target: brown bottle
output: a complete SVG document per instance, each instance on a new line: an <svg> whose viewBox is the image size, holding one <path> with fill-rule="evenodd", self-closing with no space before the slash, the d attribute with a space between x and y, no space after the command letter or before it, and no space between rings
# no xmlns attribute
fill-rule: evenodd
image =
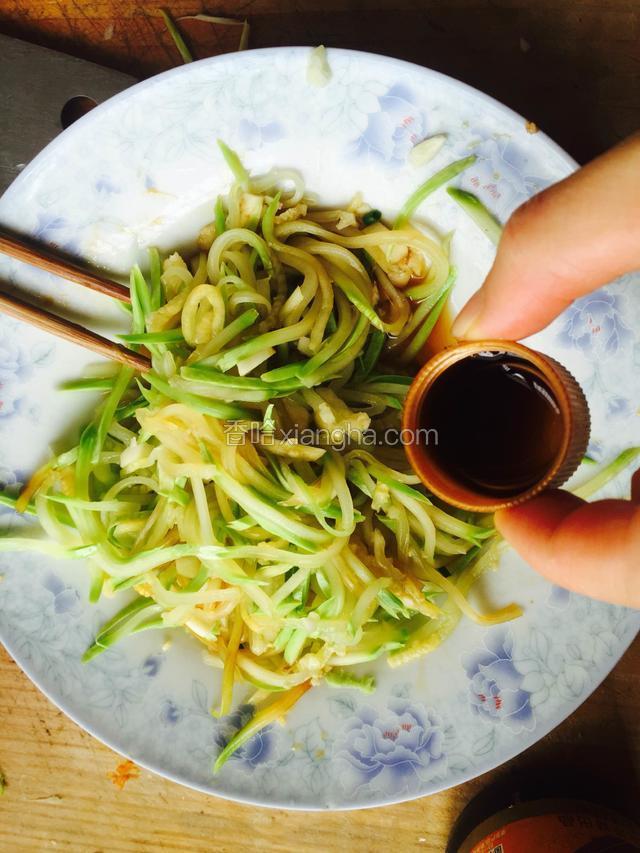
<svg viewBox="0 0 640 853"><path fill-rule="evenodd" d="M638 853L640 849L640 826L617 810L617 803L611 803L616 794L590 782L553 769L544 774L513 777L492 785L473 798L463 810L454 826L445 853Z"/></svg>

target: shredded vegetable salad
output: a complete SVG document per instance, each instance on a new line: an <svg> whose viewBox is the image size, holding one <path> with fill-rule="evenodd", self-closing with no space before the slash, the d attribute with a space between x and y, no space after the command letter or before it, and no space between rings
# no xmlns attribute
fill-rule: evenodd
<svg viewBox="0 0 640 853"><path fill-rule="evenodd" d="M55 556L83 558L91 571L90 600L127 591L127 604L104 625L83 657L87 662L123 638L142 631L174 628L188 631L203 645L206 661L223 673L214 715L229 714L244 682L257 712L218 755L215 770L258 729L284 716L309 688L320 683L374 689L374 678L351 668L383 656L392 667L433 651L449 636L462 615L484 626L519 616L515 603L491 613L478 613L466 597L475 579L495 564L499 543L490 518L450 509L428 494L411 471L398 438L403 399L411 379L412 363L428 339L454 280L446 242L409 222L417 204L472 163L473 156L449 165L416 190L391 227L358 196L346 208L330 209L317 206L294 171L278 170L253 178L232 150L219 143L235 179L227 196L216 201L213 221L201 230L193 256L151 254L147 277L136 266L131 273L131 332L122 339L132 348L145 346L154 368L142 377L122 366L116 375L67 383L68 390L94 389L106 395L94 419L85 426L75 447L45 463L16 500L2 498L17 510L35 514L47 538L0 538L0 550L35 549Z"/></svg>

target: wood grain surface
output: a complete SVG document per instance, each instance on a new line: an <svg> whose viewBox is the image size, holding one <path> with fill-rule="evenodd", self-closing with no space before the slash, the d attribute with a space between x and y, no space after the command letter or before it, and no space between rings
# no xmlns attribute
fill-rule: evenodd
<svg viewBox="0 0 640 853"><path fill-rule="evenodd" d="M441 853L453 822L468 800L493 780L517 770L553 773L553 768L571 767L600 779L604 790L619 789L621 804L629 809L639 800L637 781L640 770L640 641L635 644L601 686L566 722L507 766L440 794L392 807L351 812L306 813L242 806L188 790L145 771L117 791L107 774L114 771L120 758L69 720L32 685L0 647L0 766L8 782L0 803L0 850L8 852L58 850L96 853L178 851L227 853L233 851L355 851L425 851Z"/></svg>
<svg viewBox="0 0 640 853"><path fill-rule="evenodd" d="M8 785L0 801L0 851L234 851L239 848L250 851L443 851L453 820L470 797L491 781L515 770L569 766L602 779L603 788L619 787L621 803L637 803L640 772L640 642L636 641L615 670L571 718L509 765L452 790L400 806L346 813L300 813L241 806L184 789L144 771L119 792L108 777L121 759L66 718L28 680L0 648L0 769ZM640 99L640 4L635 0L409 0L244 0L220 0L204 6L200 0L172 0L164 5L176 16L204 11L250 19L252 47L321 43L393 55L435 68L487 91L537 123L579 160L586 160L637 128ZM154 3L111 0L0 0L0 31L65 51L144 77L180 63ZM184 25L193 53L201 57L235 49L239 30L192 23Z"/></svg>
<svg viewBox="0 0 640 853"><path fill-rule="evenodd" d="M402 0L214 0L168 0L164 5L175 17L204 11L250 19L252 47L321 43L393 55L439 70L481 88L534 121L581 162L590 158L637 128L640 99L640 4L635 0ZM181 62L157 10L162 2L130 2L119 0L0 0L0 31L72 53L142 77L161 71ZM185 21L185 31L196 56L201 57L235 49L240 29Z"/></svg>

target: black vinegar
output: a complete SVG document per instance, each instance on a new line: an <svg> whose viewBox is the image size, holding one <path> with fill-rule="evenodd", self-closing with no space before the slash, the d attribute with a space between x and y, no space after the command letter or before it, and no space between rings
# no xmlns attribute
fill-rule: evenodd
<svg viewBox="0 0 640 853"><path fill-rule="evenodd" d="M437 430L437 447L431 446L440 464L462 483L491 495L506 497L523 492L541 480L553 464L562 442L563 430L562 416L554 395L534 366L521 359L505 353L477 353L455 363L438 377L430 390L422 412L421 427Z"/></svg>

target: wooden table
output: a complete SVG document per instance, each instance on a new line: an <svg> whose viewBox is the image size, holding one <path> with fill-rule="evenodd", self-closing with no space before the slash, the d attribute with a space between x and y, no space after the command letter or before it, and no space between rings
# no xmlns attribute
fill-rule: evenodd
<svg viewBox="0 0 640 853"><path fill-rule="evenodd" d="M531 118L577 158L584 161L637 128L640 93L640 8L636 0L475 0L376 0L244 0L217 0L207 7L211 13L248 17L252 25L250 46L321 43L390 54L425 64L476 85ZM119 792L107 777L120 759L64 717L26 679L4 651L0 650L0 768L9 783L0 802L0 851L235 851L240 844L244 850L319 851L442 850L453 820L471 796L510 768L503 768L450 791L400 806L352 813L307 814L240 806L190 791L144 772ZM180 60L155 11L157 4L98 0L0 0L0 31L88 58L143 77L177 64ZM637 801L640 770L640 642L636 642L612 674L570 719L512 763L510 769L571 765L602 778L603 787L620 786L622 800ZM203 56L234 49L239 30L191 24L188 31L195 54ZM164 4L175 16L203 11L200 0L173 0Z"/></svg>
<svg viewBox="0 0 640 853"><path fill-rule="evenodd" d="M638 105L640 101L640 7L637 0L391 0L166 0L164 4L158 0L0 0L0 31L84 57L142 77L156 73L181 62L156 10L163 5L175 16L206 11L219 15L232 15L251 20L251 47L321 43L393 55L437 69L474 85L533 120L580 161L588 159L638 128ZM185 22L189 42L198 57L234 50L240 29Z"/></svg>

